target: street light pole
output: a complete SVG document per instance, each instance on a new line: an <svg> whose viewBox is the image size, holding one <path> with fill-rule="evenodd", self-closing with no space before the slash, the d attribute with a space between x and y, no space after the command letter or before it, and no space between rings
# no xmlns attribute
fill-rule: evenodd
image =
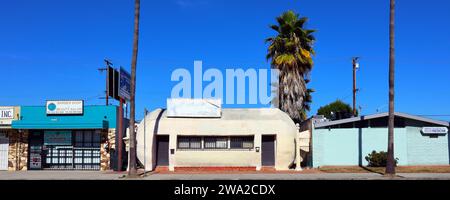
<svg viewBox="0 0 450 200"><path fill-rule="evenodd" d="M144 169L144 173L143 175L145 178L146 174L146 150L147 152L146 147L146 116L148 112L147 109L144 109L144 116L142 122L144 123L143 127L144 126L143 134L144 140L144 163L143 165Z"/></svg>
<svg viewBox="0 0 450 200"><path fill-rule="evenodd" d="M359 67L359 63L356 61L360 58L359 57L355 57L352 59L353 69L353 116L355 117L357 115L356 112L356 94L357 90L356 85L356 71Z"/></svg>

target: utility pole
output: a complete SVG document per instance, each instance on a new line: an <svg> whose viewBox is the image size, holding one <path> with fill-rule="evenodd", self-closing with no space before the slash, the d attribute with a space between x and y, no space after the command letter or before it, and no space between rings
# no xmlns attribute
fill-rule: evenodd
<svg viewBox="0 0 450 200"><path fill-rule="evenodd" d="M106 87L105 94L106 106L110 105L109 104L109 97L108 93L109 87L108 89L109 85L109 76L108 69L112 64L109 60L105 58L104 61L106 65L105 64L105 68L98 69L101 70L106 70Z"/></svg>
<svg viewBox="0 0 450 200"><path fill-rule="evenodd" d="M356 71L359 67L359 63L357 62L359 58L360 57L354 57L353 59L352 57L353 71L353 115L355 118L356 114L356 94L357 90L356 85Z"/></svg>
<svg viewBox="0 0 450 200"><path fill-rule="evenodd" d="M104 71L106 71L106 76L105 80L106 80L105 97L106 101L106 105L108 105L108 75L109 77L108 72L108 68L107 66L104 68L98 68L97 70L101 73Z"/></svg>

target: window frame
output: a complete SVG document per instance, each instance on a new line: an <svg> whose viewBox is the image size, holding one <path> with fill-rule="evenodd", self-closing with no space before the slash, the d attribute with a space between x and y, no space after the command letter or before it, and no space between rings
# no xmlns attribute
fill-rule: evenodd
<svg viewBox="0 0 450 200"><path fill-rule="evenodd" d="M246 135L224 136L204 136L182 135L178 135L176 145L177 149L183 151L204 151L219 150L217 151L224 150L233 151L239 150L246 151L255 150L255 135ZM240 137L240 147L232 146L233 141L239 140ZM226 147L218 147L217 143L218 141L225 142ZM184 142L188 142L187 147L180 147L180 141ZM251 147L246 148L243 144L247 142L251 142ZM200 147L193 147L193 142L200 142ZM212 146L207 146L208 143L215 144Z"/></svg>
<svg viewBox="0 0 450 200"><path fill-rule="evenodd" d="M208 150L218 150L229 149L229 138L231 137L225 136L204 136L203 138L202 136L203 144L203 149ZM225 139L225 147L218 147L217 143L218 141L223 142L223 140L217 140L220 139ZM213 141L214 143L214 147L206 147L206 143ZM207 139L211 139L211 141L207 141Z"/></svg>
<svg viewBox="0 0 450 200"><path fill-rule="evenodd" d="M177 149L188 150L197 150L202 149L203 144L203 140L201 136L178 136L177 139ZM180 138L186 138L188 143L188 147L180 147ZM200 139L200 147L192 147L192 142L196 139Z"/></svg>
<svg viewBox="0 0 450 200"><path fill-rule="evenodd" d="M231 136L230 139L230 149L237 150L250 150L254 149L255 145L255 136L253 135L249 136ZM241 147L233 147L232 142L233 144L233 138L236 139L240 138ZM245 142L251 142L252 144L250 148L245 148L244 145ZM248 138L248 140L243 139L245 138Z"/></svg>

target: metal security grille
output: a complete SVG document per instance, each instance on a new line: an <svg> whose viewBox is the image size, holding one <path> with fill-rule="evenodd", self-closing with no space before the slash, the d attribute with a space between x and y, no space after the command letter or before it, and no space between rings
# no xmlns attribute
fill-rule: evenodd
<svg viewBox="0 0 450 200"><path fill-rule="evenodd" d="M254 136L243 136L241 137L230 137L230 148L233 149L253 149L254 145Z"/></svg>
<svg viewBox="0 0 450 200"><path fill-rule="evenodd" d="M100 170L100 134L93 131L75 131L73 134L73 145L69 146L46 146L46 152L44 160L45 160L44 169L57 170Z"/></svg>
<svg viewBox="0 0 450 200"><path fill-rule="evenodd" d="M69 169L73 168L73 148L70 146L47 146L45 158L45 163L44 168L49 169Z"/></svg>
<svg viewBox="0 0 450 200"><path fill-rule="evenodd" d="M177 136L177 149L183 151L207 151L205 150L212 151L221 151L225 150L236 151L250 151L254 149L254 136Z"/></svg>
<svg viewBox="0 0 450 200"><path fill-rule="evenodd" d="M75 155L74 158L74 168L78 170L99 170L100 168L100 152L99 148L92 148L86 147L84 148L74 148Z"/></svg>
<svg viewBox="0 0 450 200"><path fill-rule="evenodd" d="M179 136L178 139L178 148L181 149L202 149L202 137L186 136Z"/></svg>
<svg viewBox="0 0 450 200"><path fill-rule="evenodd" d="M0 170L8 170L8 151L9 141L7 137L2 137L0 134Z"/></svg>
<svg viewBox="0 0 450 200"><path fill-rule="evenodd" d="M228 147L228 137L204 137L204 148L207 149L227 149Z"/></svg>

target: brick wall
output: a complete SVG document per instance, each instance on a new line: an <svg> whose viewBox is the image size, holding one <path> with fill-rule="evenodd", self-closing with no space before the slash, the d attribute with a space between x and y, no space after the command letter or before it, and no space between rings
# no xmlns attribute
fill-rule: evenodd
<svg viewBox="0 0 450 200"><path fill-rule="evenodd" d="M109 129L106 131L102 131L101 154L101 171L103 171L111 169L111 149L115 149L115 129Z"/></svg>
<svg viewBox="0 0 450 200"><path fill-rule="evenodd" d="M15 130L11 130L8 134L9 141L8 158L8 170L11 171L27 170L28 152L28 133L27 131L20 133Z"/></svg>

